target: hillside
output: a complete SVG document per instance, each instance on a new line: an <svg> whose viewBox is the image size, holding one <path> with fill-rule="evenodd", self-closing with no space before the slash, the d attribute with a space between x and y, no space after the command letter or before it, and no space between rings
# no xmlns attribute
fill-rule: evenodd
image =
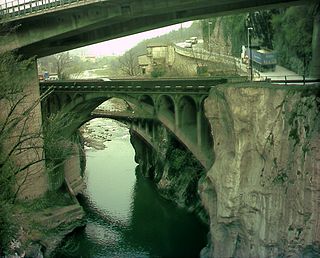
<svg viewBox="0 0 320 258"><path fill-rule="evenodd" d="M278 62L281 65L301 75L308 74L309 68L309 64L311 60L311 46L313 26L313 16L316 6L312 5L307 6L297 6L286 8L258 11L231 16L215 17L207 20L201 21L201 27L206 48L208 48L208 40L210 32L210 41L214 48L225 53L228 52L237 57L241 56L240 55L242 45L247 45L247 28L252 26L252 40L253 44L265 47L269 49L273 49L277 52ZM209 21L211 25L209 28Z"/></svg>
<svg viewBox="0 0 320 258"><path fill-rule="evenodd" d="M201 24L200 21L194 21L190 27L172 31L164 35L144 40L138 44L129 51L131 51L137 55L141 55L146 53L146 46L150 44L170 44L180 42L182 42L189 38L194 36L200 38L202 38Z"/></svg>

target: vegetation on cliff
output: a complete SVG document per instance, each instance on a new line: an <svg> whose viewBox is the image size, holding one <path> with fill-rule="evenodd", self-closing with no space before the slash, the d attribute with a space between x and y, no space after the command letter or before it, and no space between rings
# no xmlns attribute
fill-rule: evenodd
<svg viewBox="0 0 320 258"><path fill-rule="evenodd" d="M139 137L134 134L131 135L131 142L134 147L136 155L135 159L138 164L137 171L139 174L153 181L156 185L160 195L169 200L177 204L178 206L183 207L197 214L202 221L206 223L208 222L207 215L201 203L200 197L198 193L198 184L201 178L205 173L204 169L192 154L164 127L160 126L158 128L157 144L159 149L156 152L141 141Z"/></svg>
<svg viewBox="0 0 320 258"><path fill-rule="evenodd" d="M299 74L308 74L309 68L309 64L311 60L311 47L314 12L317 7L312 4L307 6L297 6L279 9L257 11L245 14L212 18L201 22L204 41L208 43L209 33L212 46L223 45L229 47L233 56L240 57L241 49L241 45L247 45L247 27L253 27L252 36L252 44L257 45L271 49L274 49L277 53L279 64L288 68ZM224 36L221 41L217 40L216 31Z"/></svg>

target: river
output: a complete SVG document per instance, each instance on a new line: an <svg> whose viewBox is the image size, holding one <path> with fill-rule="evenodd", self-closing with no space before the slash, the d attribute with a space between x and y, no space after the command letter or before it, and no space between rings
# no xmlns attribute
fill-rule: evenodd
<svg viewBox="0 0 320 258"><path fill-rule="evenodd" d="M86 149L87 161L87 168L85 174L86 190L81 201L87 214L87 224L85 228L78 230L67 238L56 257L198 257L201 250L206 244L207 227L202 224L195 215L191 214L159 196L153 184L144 178L136 177L135 172L134 150L130 142L129 129L115 121L107 119L96 119L91 121L87 130L92 137L103 138L105 147L98 150L91 148Z"/></svg>

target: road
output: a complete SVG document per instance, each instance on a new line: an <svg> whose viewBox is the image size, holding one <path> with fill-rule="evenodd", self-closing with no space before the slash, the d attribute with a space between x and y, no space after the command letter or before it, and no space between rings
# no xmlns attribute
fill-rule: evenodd
<svg viewBox="0 0 320 258"><path fill-rule="evenodd" d="M254 78L254 80L259 81L268 79L275 80L303 80L303 76L301 76L292 71L291 71L286 68L279 65L277 65L275 71L271 71L263 72L255 71Z"/></svg>

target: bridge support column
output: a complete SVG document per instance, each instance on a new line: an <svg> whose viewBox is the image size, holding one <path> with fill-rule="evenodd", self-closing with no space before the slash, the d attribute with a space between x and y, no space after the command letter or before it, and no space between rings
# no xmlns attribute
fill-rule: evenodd
<svg viewBox="0 0 320 258"><path fill-rule="evenodd" d="M13 104L18 104L14 109L5 102L0 100L1 111L0 114L0 123L5 119L13 120L17 118L17 123L12 131L9 128L7 137L3 143L4 154L9 156L16 166L21 169L16 176L16 183L17 199L34 199L43 195L48 189L48 179L46 173L43 148L43 138L41 134L42 128L42 122L41 109L39 101L40 97L36 60L26 69L20 69L21 73L16 74L23 88L20 92L14 94ZM25 149L21 152L19 148Z"/></svg>
<svg viewBox="0 0 320 258"><path fill-rule="evenodd" d="M179 108L177 102L175 105L175 128L176 130L180 128L180 121Z"/></svg>
<svg viewBox="0 0 320 258"><path fill-rule="evenodd" d="M155 141L156 139L156 133L155 124L153 121L152 126L152 140Z"/></svg>
<svg viewBox="0 0 320 258"><path fill-rule="evenodd" d="M201 146L202 144L202 113L200 108L198 108L197 113L197 142L198 146Z"/></svg>
<svg viewBox="0 0 320 258"><path fill-rule="evenodd" d="M320 43L320 5L318 4L316 8L316 12L314 18L313 27L312 46L312 59L310 65L310 71L309 76L312 78L320 79L320 47L319 49Z"/></svg>

